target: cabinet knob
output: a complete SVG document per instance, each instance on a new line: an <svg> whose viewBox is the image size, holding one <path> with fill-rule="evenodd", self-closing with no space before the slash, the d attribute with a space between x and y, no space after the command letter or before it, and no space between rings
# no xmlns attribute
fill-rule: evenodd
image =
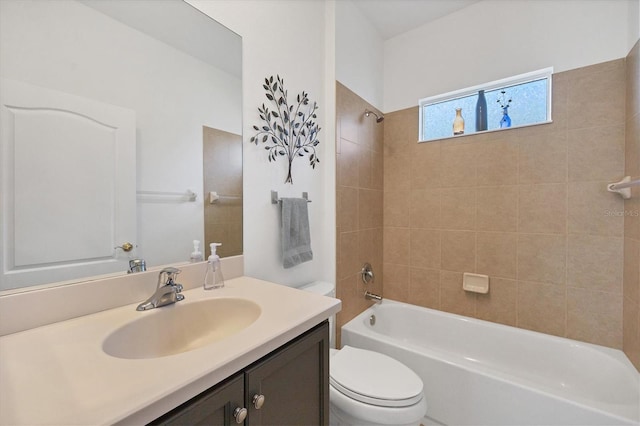
<svg viewBox="0 0 640 426"><path fill-rule="evenodd" d="M247 416L247 409L238 407L234 410L233 415L235 420L237 424L242 424L246 418Z"/></svg>
<svg viewBox="0 0 640 426"><path fill-rule="evenodd" d="M264 395L259 394L255 394L252 399L252 402L254 406L256 409L260 409L263 405L265 401L265 399Z"/></svg>

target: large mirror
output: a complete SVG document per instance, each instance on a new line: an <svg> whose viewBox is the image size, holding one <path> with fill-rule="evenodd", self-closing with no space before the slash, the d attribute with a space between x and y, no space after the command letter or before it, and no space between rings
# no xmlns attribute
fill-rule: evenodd
<svg viewBox="0 0 640 426"><path fill-rule="evenodd" d="M0 119L1 215L0 290L17 290L28 286L74 282L101 275L127 273L131 260L143 259L147 267L188 262L193 251L193 241L198 239L205 258L208 242L222 242L221 255L242 254L242 132L241 38L182 0L1 0L0 5Z"/></svg>

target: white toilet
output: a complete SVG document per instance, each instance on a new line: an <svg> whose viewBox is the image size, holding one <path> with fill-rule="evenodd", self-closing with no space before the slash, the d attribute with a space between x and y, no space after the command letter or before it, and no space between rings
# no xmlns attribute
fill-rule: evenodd
<svg viewBox="0 0 640 426"><path fill-rule="evenodd" d="M427 411L427 404L423 392L423 382L413 371L398 361L384 354L348 346L344 346L341 350L332 349L330 359L330 425L377 425L416 426L420 424Z"/></svg>
<svg viewBox="0 0 640 426"><path fill-rule="evenodd" d="M331 349L330 362L330 426L378 425L419 426L427 411L427 405L423 390L423 384L421 378L402 363L384 354L348 346L344 346L341 350ZM335 287L331 284L324 282L315 282L297 288L334 298ZM332 317L330 323L332 346L335 324Z"/></svg>

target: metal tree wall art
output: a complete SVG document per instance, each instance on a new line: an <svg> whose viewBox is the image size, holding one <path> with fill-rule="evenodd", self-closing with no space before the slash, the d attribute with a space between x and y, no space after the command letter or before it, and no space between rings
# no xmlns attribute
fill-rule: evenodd
<svg viewBox="0 0 640 426"><path fill-rule="evenodd" d="M287 92L284 88L283 80L278 74L274 82L274 77L265 78L263 86L266 92L265 97L274 104L271 109L263 103L258 109L259 115L263 122L261 126L252 126L258 132L249 141L257 145L261 142L266 144L265 149L269 151L269 161L276 161L279 156L286 157L289 165L287 178L284 183L292 183L291 165L294 159L308 155L310 164L314 169L319 160L315 148L320 142L317 137L321 129L315 121L317 117L316 112L318 108L316 101L311 104L307 93L303 91L296 96L296 103L290 105L287 96Z"/></svg>

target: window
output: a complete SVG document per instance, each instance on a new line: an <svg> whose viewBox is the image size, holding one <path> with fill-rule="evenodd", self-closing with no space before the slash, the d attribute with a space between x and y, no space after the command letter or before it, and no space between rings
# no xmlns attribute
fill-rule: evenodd
<svg viewBox="0 0 640 426"><path fill-rule="evenodd" d="M453 122L456 115L456 109L460 108L464 123L464 135L476 133L476 106L480 90L484 90L487 108L486 131L498 130L508 127L519 127L551 122L551 83L552 67L541 70L504 79L420 100L420 141L425 141L453 137ZM511 124L507 126L507 117L503 117L506 111Z"/></svg>

